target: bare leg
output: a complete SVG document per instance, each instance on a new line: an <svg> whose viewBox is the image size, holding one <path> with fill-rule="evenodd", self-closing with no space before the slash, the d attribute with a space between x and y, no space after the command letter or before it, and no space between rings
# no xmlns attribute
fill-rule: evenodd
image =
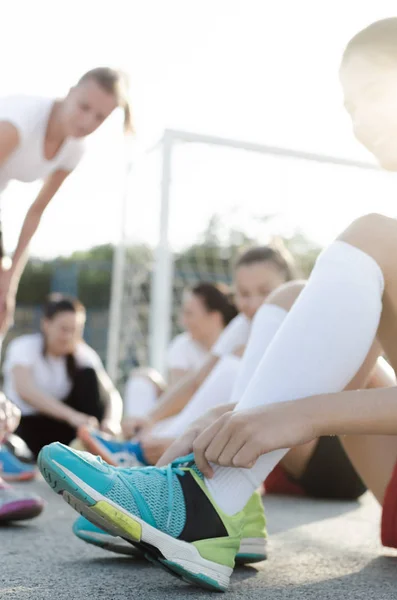
<svg viewBox="0 0 397 600"><path fill-rule="evenodd" d="M339 238L359 248L374 258L380 266L384 274L385 286L382 315L378 333L378 338L395 372L397 372L397 274L395 266L395 258L397 254L397 221L380 215L369 215L354 222ZM397 436L347 436L343 438L344 446L353 464L366 484L382 504L387 486L391 478L397 459ZM384 385L394 386L395 382L383 380Z"/></svg>

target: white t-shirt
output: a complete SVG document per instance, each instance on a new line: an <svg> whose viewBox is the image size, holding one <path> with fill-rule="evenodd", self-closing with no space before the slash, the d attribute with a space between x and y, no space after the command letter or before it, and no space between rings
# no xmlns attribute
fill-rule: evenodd
<svg viewBox="0 0 397 600"><path fill-rule="evenodd" d="M39 412L23 400L16 391L14 385L12 371L15 366L25 366L30 367L37 385L40 389L61 401L65 399L71 391L72 383L67 373L65 357L43 356L43 339L40 333L21 336L13 340L8 346L3 367L4 381L4 394L19 407L23 415L30 415ZM81 368L89 367L99 370L103 368L98 354L84 342L80 342L77 347L75 355L77 365Z"/></svg>
<svg viewBox="0 0 397 600"><path fill-rule="evenodd" d="M251 325L251 321L244 315L240 313L231 321L223 331L214 345L211 350L211 354L220 357L231 354L238 348L247 344L250 335Z"/></svg>
<svg viewBox="0 0 397 600"><path fill-rule="evenodd" d="M57 170L72 171L78 164L84 152L84 141L80 139L67 138L54 158L47 160L44 155L44 142L49 118L55 99L21 95L17 95L0 98L0 121L7 121L17 128L20 140L18 147L0 167L0 191L1 193L12 179L24 182L30 182L43 179Z"/></svg>
<svg viewBox="0 0 397 600"><path fill-rule="evenodd" d="M168 370L174 369L187 371L194 370L198 370L202 365L208 355L208 350L203 347L197 342L196 343L186 331L173 339L169 346L167 353L167 366Z"/></svg>

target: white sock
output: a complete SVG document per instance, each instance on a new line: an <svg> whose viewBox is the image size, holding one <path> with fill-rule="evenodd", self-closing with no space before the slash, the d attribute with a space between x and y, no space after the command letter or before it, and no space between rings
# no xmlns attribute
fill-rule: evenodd
<svg viewBox="0 0 397 600"><path fill-rule="evenodd" d="M125 388L124 399L124 415L127 416L144 417L153 409L156 404L158 395L158 390L155 384L148 378L142 375L133 375L128 380Z"/></svg>
<svg viewBox="0 0 397 600"><path fill-rule="evenodd" d="M383 274L377 263L367 254L345 242L336 241L319 258L307 285L288 314L261 361L236 410L242 410L281 401L288 401L318 394L337 392L343 390L362 365L376 335L382 310ZM234 514L243 508L252 494L280 460L287 450L276 450L260 457L252 469L215 467L215 476L206 482L217 503L227 514Z"/></svg>
<svg viewBox="0 0 397 600"><path fill-rule="evenodd" d="M209 410L220 404L228 404L231 400L231 396L234 384L240 367L241 359L232 355L222 357L183 410L177 415L155 425L151 432L151 434L167 437L175 438L182 434L193 422L199 418Z"/></svg>
<svg viewBox="0 0 397 600"><path fill-rule="evenodd" d="M231 403L237 404L241 399L255 371L267 349L288 313L283 308L270 304L264 304L258 311L253 320L248 343L243 356L237 378L234 385L231 399Z"/></svg>

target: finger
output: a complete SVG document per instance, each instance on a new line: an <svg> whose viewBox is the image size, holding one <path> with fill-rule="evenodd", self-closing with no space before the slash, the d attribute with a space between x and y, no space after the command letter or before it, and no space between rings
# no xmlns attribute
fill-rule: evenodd
<svg viewBox="0 0 397 600"><path fill-rule="evenodd" d="M222 428L225 422L224 416L208 427L196 438L193 445L193 449L197 466L204 476L211 478L213 475L213 470L206 456L206 452L212 441Z"/></svg>
<svg viewBox="0 0 397 600"><path fill-rule="evenodd" d="M235 421L232 420L232 413L229 413L227 419L224 424L210 442L205 454L206 460L215 464L220 464L219 459L225 448L229 443L231 439L235 438L236 432Z"/></svg>
<svg viewBox="0 0 397 600"><path fill-rule="evenodd" d="M234 467L247 468L252 468L260 456L264 453L262 449L261 441L257 437L253 437L246 442L235 455L232 460L232 464Z"/></svg>
<svg viewBox="0 0 397 600"><path fill-rule="evenodd" d="M235 466L233 461L235 456L247 442L247 433L244 431L235 431L229 438L227 442L224 446L222 451L219 455L217 461L216 459L216 464L226 467L233 467Z"/></svg>
<svg viewBox="0 0 397 600"><path fill-rule="evenodd" d="M193 452L193 444L198 432L194 430L190 430L182 436L174 441L168 449L166 450L157 463L158 467L165 466L172 462L178 458L185 456Z"/></svg>

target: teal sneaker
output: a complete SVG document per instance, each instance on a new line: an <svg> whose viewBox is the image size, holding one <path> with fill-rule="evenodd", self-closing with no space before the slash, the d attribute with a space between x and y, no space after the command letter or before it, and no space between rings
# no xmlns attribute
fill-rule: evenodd
<svg viewBox="0 0 397 600"><path fill-rule="evenodd" d="M89 521L85 517L81 516L73 523L72 532L80 539L85 542L112 552L129 556L136 558L143 558L144 554L137 548L123 539L109 534Z"/></svg>
<svg viewBox="0 0 397 600"><path fill-rule="evenodd" d="M267 541L266 524L261 497L259 493L255 493L247 504L244 510L245 517L239 551L235 558L236 565L242 565L260 562L267 558ZM136 558L140 558L144 555L139 550L123 539L109 534L92 523L81 515L75 522L73 526L73 533L80 539L85 542L112 552L129 556Z"/></svg>
<svg viewBox="0 0 397 600"><path fill-rule="evenodd" d="M240 545L244 515L244 511L232 516L226 515L215 503L205 484L203 476L196 466L192 455L162 468L148 467L127 469L108 465L99 458L87 453L75 451L59 443L54 443L43 448L38 459L39 468L50 487L62 496L73 508L107 533L124 538L143 551L148 559L161 565L169 572L205 589L223 591L227 589Z"/></svg>

